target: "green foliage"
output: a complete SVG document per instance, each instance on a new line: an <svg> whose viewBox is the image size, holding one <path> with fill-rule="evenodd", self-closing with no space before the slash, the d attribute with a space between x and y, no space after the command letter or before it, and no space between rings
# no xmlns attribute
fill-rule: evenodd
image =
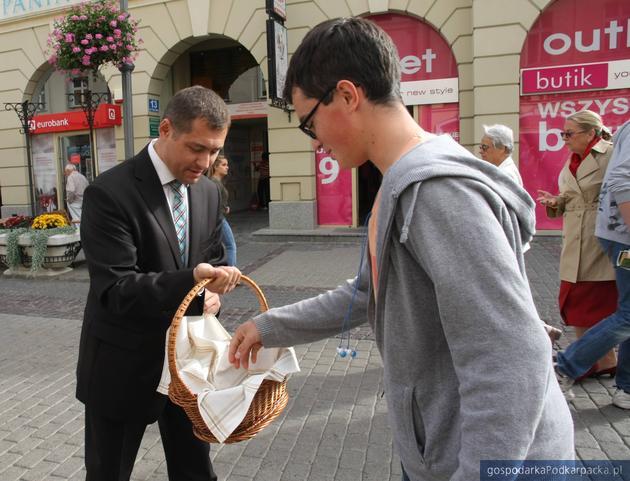
<svg viewBox="0 0 630 481"><path fill-rule="evenodd" d="M7 236L7 265L13 269L20 265L22 261L21 248L18 243L19 236L23 234L30 237L32 249L32 257L30 270L34 272L42 268L46 255L48 239L51 236L59 234L72 234L76 232L75 228L71 226L48 229L14 229L9 232Z"/></svg>

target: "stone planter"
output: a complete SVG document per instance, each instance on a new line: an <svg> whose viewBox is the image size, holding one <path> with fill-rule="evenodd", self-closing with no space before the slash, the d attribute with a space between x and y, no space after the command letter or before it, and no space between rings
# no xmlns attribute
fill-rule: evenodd
<svg viewBox="0 0 630 481"><path fill-rule="evenodd" d="M72 270L70 266L74 261L81 248L80 236L78 231L70 234L58 234L49 237L44 262L41 269L35 272L30 271L33 250L30 236L26 234L21 235L18 239L18 244L21 248L21 265L14 269L8 269L3 273L8 275L13 274L23 274L49 276L64 273ZM6 260L7 249L6 246L8 234L0 234L0 263L7 265Z"/></svg>

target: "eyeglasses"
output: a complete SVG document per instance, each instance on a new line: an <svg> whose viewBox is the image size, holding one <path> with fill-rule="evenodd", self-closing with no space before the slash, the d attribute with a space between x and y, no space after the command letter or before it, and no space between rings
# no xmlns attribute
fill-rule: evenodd
<svg viewBox="0 0 630 481"><path fill-rule="evenodd" d="M583 133L586 131L561 131L560 134L563 140L564 138L565 140L570 138L574 135L579 133Z"/></svg>
<svg viewBox="0 0 630 481"><path fill-rule="evenodd" d="M304 133L316 141L317 139L316 133L312 129L312 123L308 126L307 126L315 114L317 110L320 105L328 96L332 92L336 89L336 85L327 90L318 101L301 123L299 124L298 128Z"/></svg>
<svg viewBox="0 0 630 481"><path fill-rule="evenodd" d="M480 144L480 151L481 149L484 153L485 152L492 146L485 144Z"/></svg>

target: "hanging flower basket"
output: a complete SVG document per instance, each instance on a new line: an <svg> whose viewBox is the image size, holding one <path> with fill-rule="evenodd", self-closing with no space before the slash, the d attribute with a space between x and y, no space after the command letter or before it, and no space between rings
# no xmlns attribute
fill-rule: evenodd
<svg viewBox="0 0 630 481"><path fill-rule="evenodd" d="M110 0L97 0L93 2L87 2L70 7L65 16L55 19L52 32L49 36L48 43L50 55L48 61L58 70L67 72L74 75L88 71L96 74L101 65L109 63L119 68L125 64L132 64L138 53L138 48L142 40L136 37L138 21L132 19L127 12L121 12L115 2Z"/></svg>

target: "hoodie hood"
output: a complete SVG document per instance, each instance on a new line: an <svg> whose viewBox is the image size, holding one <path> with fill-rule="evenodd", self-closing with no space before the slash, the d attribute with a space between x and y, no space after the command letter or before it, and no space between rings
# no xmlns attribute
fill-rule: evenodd
<svg viewBox="0 0 630 481"><path fill-rule="evenodd" d="M437 177L461 177L479 181L496 193L503 201L512 215L517 220L523 244L529 242L535 233L535 204L530 195L507 175L495 166L477 158L447 135L448 134L433 137L415 147L404 155L387 170L382 182L382 192L390 192L391 195L382 197L379 209L392 215L395 209L398 197L407 189L413 189L413 201L404 216L404 223L401 230L400 243L406 243L410 223L413 218L414 211L417 206L415 200L422 182Z"/></svg>

